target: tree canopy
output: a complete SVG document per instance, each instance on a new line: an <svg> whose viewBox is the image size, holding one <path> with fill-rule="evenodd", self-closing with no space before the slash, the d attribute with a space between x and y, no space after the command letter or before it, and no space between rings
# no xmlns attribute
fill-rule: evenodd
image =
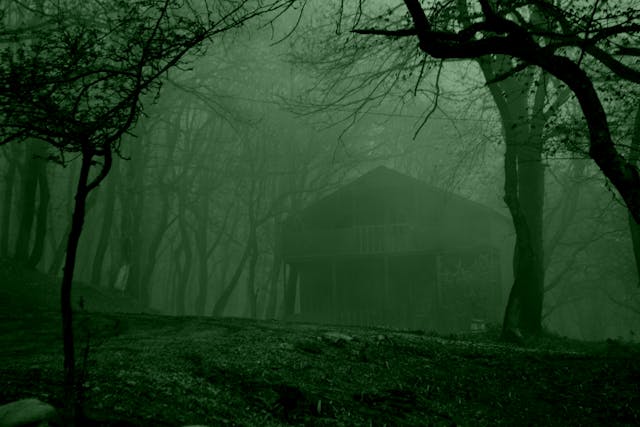
<svg viewBox="0 0 640 427"><path fill-rule="evenodd" d="M431 57L443 59L469 59L492 55L502 55L512 58L511 67L503 73L494 77L494 81L499 81L518 73L531 66L539 67L565 84L575 96L584 115L589 132L589 154L620 194L636 222L640 222L640 175L636 166L614 144L606 110L594 84L587 56L597 62L618 78L636 84L640 83L640 72L632 62L640 53L640 11L630 2L601 2L597 0L584 2L536 0L505 1L480 0L476 1L436 2L424 7L419 0L404 0L404 7L389 8L389 15L396 16L404 10L408 15L394 20L386 19L386 25L370 21L364 25L357 19L353 31L358 34L416 38L422 51ZM361 10L366 2L360 2Z"/></svg>

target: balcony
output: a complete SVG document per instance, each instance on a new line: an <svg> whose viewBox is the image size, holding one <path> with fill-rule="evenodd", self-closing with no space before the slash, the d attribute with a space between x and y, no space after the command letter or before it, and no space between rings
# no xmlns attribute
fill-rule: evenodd
<svg viewBox="0 0 640 427"><path fill-rule="evenodd" d="M306 231L294 233L290 232L284 234L284 253L285 259L330 256L367 255L400 253L433 249L436 242L434 238L436 232L435 228L430 230L423 228L418 229L408 224L388 224L384 225L360 226L340 229Z"/></svg>

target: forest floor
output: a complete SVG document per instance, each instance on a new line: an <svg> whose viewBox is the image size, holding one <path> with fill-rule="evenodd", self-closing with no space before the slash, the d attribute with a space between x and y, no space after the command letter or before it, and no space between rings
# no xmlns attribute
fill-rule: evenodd
<svg viewBox="0 0 640 427"><path fill-rule="evenodd" d="M88 426L178 426L188 424L265 426L298 425L312 426L535 425L640 425L640 346L616 341L589 343L548 336L527 342L523 348L497 342L498 330L493 328L483 333L449 336L376 328L319 325L227 318L172 317L149 314L81 312L75 316L79 356L88 348L83 389ZM0 304L0 404L31 396L60 407L62 354L58 313L45 307L38 309L17 299L26 287L54 286L45 276L30 275L31 284L13 292L0 262L0 299L10 297Z"/></svg>

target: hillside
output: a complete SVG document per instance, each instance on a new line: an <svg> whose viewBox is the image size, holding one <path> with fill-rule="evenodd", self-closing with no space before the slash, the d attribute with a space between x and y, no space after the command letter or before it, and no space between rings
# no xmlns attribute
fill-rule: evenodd
<svg viewBox="0 0 640 427"><path fill-rule="evenodd" d="M175 426L187 424L262 426L299 425L311 426L528 425L638 425L640 421L640 348L619 342L585 343L547 336L520 349L496 342L497 330L483 334L449 337L385 329L330 326L236 319L184 318L143 314L82 313L77 315L77 333L81 351L90 337L85 391L88 425L123 426ZM31 310L29 315L10 310L0 314L0 404L24 397L36 397L60 407L61 350L58 313Z"/></svg>
<svg viewBox="0 0 640 427"><path fill-rule="evenodd" d="M32 270L21 268L7 259L0 258L0 313L28 313L59 310L59 291L61 279ZM90 311L125 312L139 313L152 311L131 298L115 290L103 288L80 282L74 282L72 290L72 305L77 308L81 298L84 306Z"/></svg>

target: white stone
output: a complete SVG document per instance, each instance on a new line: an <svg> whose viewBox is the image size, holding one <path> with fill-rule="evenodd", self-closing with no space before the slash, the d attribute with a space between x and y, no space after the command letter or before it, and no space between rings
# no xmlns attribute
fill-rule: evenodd
<svg viewBox="0 0 640 427"><path fill-rule="evenodd" d="M0 406L0 427L16 427L32 425L41 426L47 426L49 421L57 417L57 413L54 407L35 398L29 398L13 402Z"/></svg>

